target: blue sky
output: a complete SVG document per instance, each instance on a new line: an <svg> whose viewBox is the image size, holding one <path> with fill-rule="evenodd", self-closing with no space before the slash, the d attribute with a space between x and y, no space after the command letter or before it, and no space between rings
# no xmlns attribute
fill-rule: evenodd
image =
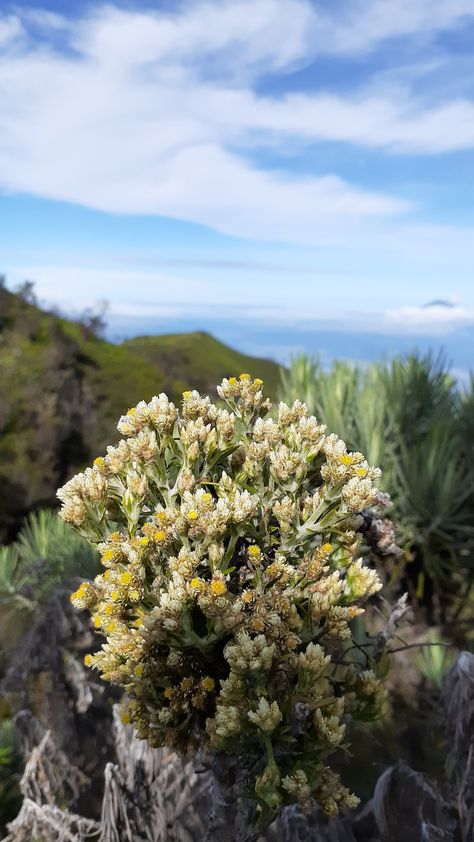
<svg viewBox="0 0 474 842"><path fill-rule="evenodd" d="M84 3L49 0L10 4L4 0L0 8L0 267L12 285L27 277L35 280L40 297L74 312L105 298L110 302L110 324L125 332L181 326L218 329L235 320L255 337L270 325L275 349L275 329L292 338L319 329L450 341L474 327L474 0L208 0L201 2ZM448 300L452 306L422 306L434 299Z"/></svg>

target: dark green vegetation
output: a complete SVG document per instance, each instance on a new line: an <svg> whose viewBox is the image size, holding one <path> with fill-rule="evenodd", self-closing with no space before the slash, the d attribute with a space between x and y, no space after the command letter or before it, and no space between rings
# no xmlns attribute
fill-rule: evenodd
<svg viewBox="0 0 474 842"><path fill-rule="evenodd" d="M20 765L20 760L18 754L15 731L12 721L8 718L2 719L0 710L0 832L3 832L7 821L11 820L17 813L21 805L21 799L18 786Z"/></svg>
<svg viewBox="0 0 474 842"><path fill-rule="evenodd" d="M382 488L391 495L393 505L389 514L397 524L398 540L404 555L386 574L403 589L408 589L413 599L423 606L429 624L438 623L449 628L450 637L462 643L471 624L474 564L474 379L464 388L459 388L443 358L413 355L384 364L373 364L363 369L339 361L326 373L317 360L302 356L294 360L288 372L283 372L280 395L287 400L302 398L319 418L346 441L348 448L364 452L371 464L379 465L383 469Z"/></svg>
<svg viewBox="0 0 474 842"><path fill-rule="evenodd" d="M14 542L0 548L0 657L12 649L16 641L38 615L60 585L77 576L92 578L97 574L99 567L97 554L90 545L59 519L54 511L39 510L28 517Z"/></svg>
<svg viewBox="0 0 474 842"><path fill-rule="evenodd" d="M245 356L231 349L204 333L140 338L116 346L98 337L87 322L74 322L40 309L30 295L13 295L0 286L0 480L2 491L0 498L0 538L13 537L23 517L36 507L55 504L55 490L68 478L111 443L118 418L131 406L162 391L177 401L185 388L198 388L205 392L224 377L245 371L265 378L269 395L275 394L280 368L274 363Z"/></svg>

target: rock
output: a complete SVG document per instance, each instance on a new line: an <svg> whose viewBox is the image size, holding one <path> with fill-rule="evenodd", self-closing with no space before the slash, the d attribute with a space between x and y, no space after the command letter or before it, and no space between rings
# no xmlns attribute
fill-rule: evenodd
<svg viewBox="0 0 474 842"><path fill-rule="evenodd" d="M377 781L371 807L381 842L420 842L423 838L428 842L437 838L450 842L454 842L454 826L448 804L434 785L423 775L410 769L405 763L400 762L395 766L387 769ZM429 827L434 828L442 834L438 837L433 837Z"/></svg>
<svg viewBox="0 0 474 842"><path fill-rule="evenodd" d="M28 715L37 721L42 736L48 730L55 747L67 754L68 760L84 774L84 781L77 798L71 805L86 816L98 818L100 814L104 784L103 773L106 763L116 759L114 740L112 730L112 705L119 697L118 691L97 679L83 664L83 655L98 647L98 637L90 630L90 621L86 612L78 612L71 604L69 598L72 587L58 592L42 616L19 644L0 686L0 696L5 698L14 714L26 711L18 720L20 740L25 747L25 760L34 745L24 741L20 726Z"/></svg>
<svg viewBox="0 0 474 842"><path fill-rule="evenodd" d="M452 747L448 759L448 766L452 775L452 785L456 800L464 840L474 839L474 655L464 650L458 657L445 679L443 690L446 724Z"/></svg>

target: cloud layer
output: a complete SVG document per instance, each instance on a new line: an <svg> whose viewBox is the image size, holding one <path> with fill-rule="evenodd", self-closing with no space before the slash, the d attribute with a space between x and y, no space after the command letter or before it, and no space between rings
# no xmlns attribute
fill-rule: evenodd
<svg viewBox="0 0 474 842"><path fill-rule="evenodd" d="M219 276L199 282L199 295L196 296L196 279L191 276L146 270L96 269L82 266L17 266L12 280L20 281L25 278L35 278L38 297L48 305L57 304L68 313L79 312L101 299L110 301L109 315L113 319L137 320L190 318L197 325L206 325L209 320L260 323L284 330L291 327L293 331L333 331L403 336L448 336L463 328L474 328L474 308L454 301L436 301L420 306L405 306L382 308L380 299L365 304L364 309L356 309L340 294L338 304L316 300L310 289L295 299L293 284L280 286L277 301L269 297L266 287L256 288L253 279L244 280L237 287L223 283ZM350 278L340 277L337 282L340 292L350 283Z"/></svg>
<svg viewBox="0 0 474 842"><path fill-rule="evenodd" d="M474 148L474 103L462 95L452 101L428 101L403 85L382 86L375 77L341 92L327 91L317 85L301 93L264 89L268 80L285 80L324 56L367 56L395 37L428 40L474 19L474 0L352 0L327 13L328 3L299 0L217 0L213 2L185 3L174 12L125 10L109 5L93 7L78 19L25 10L0 17L0 189L72 202L113 213L155 214L203 223L229 235L318 245L336 240L387 236L388 226L420 212L419 203L396 192L355 184L334 171L302 170L281 162L289 150L329 141L394 155L431 155ZM278 155L278 167L266 160L265 151Z"/></svg>

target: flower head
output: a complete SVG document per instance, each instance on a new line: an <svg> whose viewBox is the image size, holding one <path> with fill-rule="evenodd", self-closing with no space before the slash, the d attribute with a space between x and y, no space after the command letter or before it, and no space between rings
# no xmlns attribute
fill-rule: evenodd
<svg viewBox="0 0 474 842"><path fill-rule="evenodd" d="M378 472L311 416L305 403L281 404L272 418L261 380L245 372L225 379L217 390L225 409L193 390L184 391L180 411L163 394L130 408L117 425L125 439L60 489L61 515L99 548L104 571L92 582L83 582L71 597L75 607L91 610L93 626L106 638L100 650L83 661L98 670L104 679L123 686L127 695L122 717L154 746L167 745L186 754L202 750L230 752L251 773L256 794L273 815L284 804L296 802L306 809L315 801L330 815L343 806L354 806L355 800L326 762L347 738L349 714L373 715L383 696L375 674L342 657L351 650L351 620L363 613L363 602L381 587L376 571L360 557L359 512L375 500ZM268 757L262 760L261 745L269 747Z"/></svg>

